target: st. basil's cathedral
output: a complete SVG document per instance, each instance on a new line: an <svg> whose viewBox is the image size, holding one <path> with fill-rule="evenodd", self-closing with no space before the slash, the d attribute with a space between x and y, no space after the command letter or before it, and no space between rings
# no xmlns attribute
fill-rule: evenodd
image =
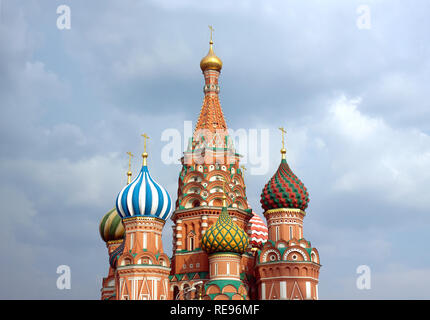
<svg viewBox="0 0 430 320"><path fill-rule="evenodd" d="M150 174L145 140L142 168L133 181L130 169L127 173L127 184L118 194L115 208L106 213L100 223L100 234L108 249L109 272L102 282L101 300L245 300L318 299L318 284L320 261L318 252L303 235L303 221L309 201L309 195L305 186L293 172L287 163L285 146L282 138L281 161L276 172L263 188L260 200L267 225L248 205L244 176L244 167L240 165L240 156L236 151L229 135L219 99L219 78L223 62L215 55L211 36L209 52L199 63L204 76L204 100L193 135L181 159L182 167L178 181L177 201L173 203L169 194ZM172 232L173 257L169 257L163 250L162 235L164 225L169 218L173 221Z"/></svg>

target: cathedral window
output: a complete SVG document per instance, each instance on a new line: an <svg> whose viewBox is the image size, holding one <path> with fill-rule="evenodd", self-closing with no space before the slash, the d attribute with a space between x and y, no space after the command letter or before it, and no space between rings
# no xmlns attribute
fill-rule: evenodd
<svg viewBox="0 0 430 320"><path fill-rule="evenodd" d="M195 249L194 246L194 236L189 236L189 242L188 240L189 244L188 251L193 251Z"/></svg>

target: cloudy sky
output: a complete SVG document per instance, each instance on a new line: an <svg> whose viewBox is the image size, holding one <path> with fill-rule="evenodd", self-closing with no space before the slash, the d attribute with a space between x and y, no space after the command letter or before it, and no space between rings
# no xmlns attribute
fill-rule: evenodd
<svg viewBox="0 0 430 320"><path fill-rule="evenodd" d="M430 103L427 95L430 91L429 3L422 1L197 1L102 1L66 0L60 1L0 0L0 196L2 207L0 298L99 299L101 279L108 272L107 252L97 230L101 217L114 206L115 197L126 181L127 151L134 152L133 173L139 169L143 144L140 134L146 132L151 136L149 165L153 177L166 187L175 201L179 164L163 164L160 154L166 143L160 138L164 130L171 128L183 131L184 121L196 121L203 98L203 79L198 62L208 51L209 24L214 26L215 51L224 64L220 80L222 105L228 126L234 129L267 129L270 133L267 156L267 172L259 174L246 173L247 192L251 205L257 213L262 213L259 201L260 191L276 169L280 159L279 125L287 129L287 161L307 187L311 198L304 223L304 235L320 252L322 266L318 293L322 299L430 299L430 258L426 244L430 239ZM57 290L58 265L70 265L72 275L71 290ZM368 265L371 271L371 290L359 290L356 285L359 265ZM57 28L57 6L67 4L71 11L71 29ZM165 226L164 247L171 254L170 222Z"/></svg>

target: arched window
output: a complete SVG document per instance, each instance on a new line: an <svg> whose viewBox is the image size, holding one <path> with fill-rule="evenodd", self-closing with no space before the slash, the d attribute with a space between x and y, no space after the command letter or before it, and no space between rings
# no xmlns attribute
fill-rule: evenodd
<svg viewBox="0 0 430 320"><path fill-rule="evenodd" d="M193 208L199 207L200 205L200 201L199 200L195 200L192 205Z"/></svg>
<svg viewBox="0 0 430 320"><path fill-rule="evenodd" d="M191 230L188 234L187 238L188 246L187 250L189 251L193 251L195 248L195 234L194 230Z"/></svg>
<svg viewBox="0 0 430 320"><path fill-rule="evenodd" d="M190 237L189 240L189 251L193 251L194 249L194 237Z"/></svg>
<svg viewBox="0 0 430 320"><path fill-rule="evenodd" d="M179 288L176 286L175 285L173 292L173 299L176 300L180 298L179 296L178 298Z"/></svg>

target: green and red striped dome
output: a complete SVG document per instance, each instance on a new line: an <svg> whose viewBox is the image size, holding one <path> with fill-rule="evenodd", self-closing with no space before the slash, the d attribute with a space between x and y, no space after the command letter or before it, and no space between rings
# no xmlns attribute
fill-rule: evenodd
<svg viewBox="0 0 430 320"><path fill-rule="evenodd" d="M281 163L277 171L265 186L262 192L260 201L264 210L266 211L271 209L284 208L294 208L304 210L307 208L309 200L309 194L305 186L295 174L291 170L285 159L282 159Z"/></svg>

